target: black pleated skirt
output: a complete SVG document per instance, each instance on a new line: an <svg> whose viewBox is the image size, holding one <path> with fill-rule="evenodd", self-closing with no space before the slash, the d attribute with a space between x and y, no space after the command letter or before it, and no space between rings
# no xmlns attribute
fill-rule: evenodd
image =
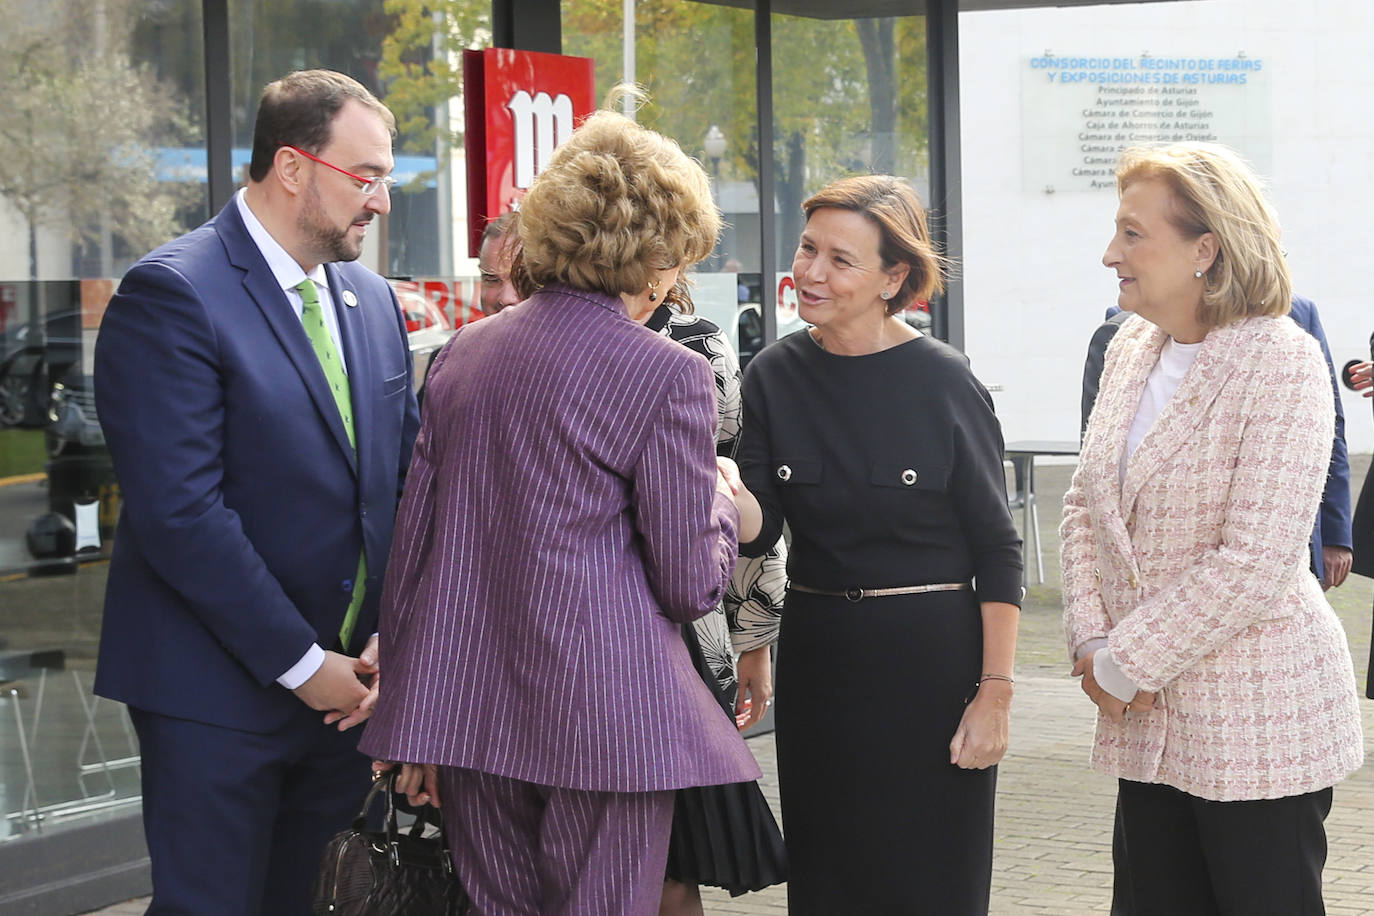
<svg viewBox="0 0 1374 916"><path fill-rule="evenodd" d="M719 887L736 896L787 881L787 858L782 836L768 803L756 781L720 785L678 789L665 877L683 883ZM732 720L734 697L727 697L704 659L692 625L683 626L683 636L698 672Z"/></svg>

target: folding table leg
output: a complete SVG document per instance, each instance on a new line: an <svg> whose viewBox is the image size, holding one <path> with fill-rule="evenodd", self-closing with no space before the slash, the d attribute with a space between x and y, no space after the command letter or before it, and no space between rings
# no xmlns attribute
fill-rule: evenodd
<svg viewBox="0 0 1374 916"><path fill-rule="evenodd" d="M41 828L42 816L40 812L29 742L26 732L19 702L24 696L24 692L19 684L12 683L4 686L5 692L12 705L23 766L26 780L25 791L17 815Z"/></svg>

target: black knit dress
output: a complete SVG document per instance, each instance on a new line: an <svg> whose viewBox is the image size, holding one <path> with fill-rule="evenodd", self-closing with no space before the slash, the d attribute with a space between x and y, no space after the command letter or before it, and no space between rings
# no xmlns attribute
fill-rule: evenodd
<svg viewBox="0 0 1374 916"><path fill-rule="evenodd" d="M745 372L743 434L739 458L746 483L765 509L764 533L744 553L760 550L775 538L785 518L791 531L789 581L825 591L976 581L976 590L850 600L788 591L779 646L776 715L783 822L790 864L789 911L792 915L848 913L966 916L988 912L996 770L963 770L950 764L948 746L981 671L982 627L979 600L1021 603L1021 552L1006 500L1000 429L987 394L957 351L927 336L870 355L850 357L827 353L803 330L762 351Z"/></svg>

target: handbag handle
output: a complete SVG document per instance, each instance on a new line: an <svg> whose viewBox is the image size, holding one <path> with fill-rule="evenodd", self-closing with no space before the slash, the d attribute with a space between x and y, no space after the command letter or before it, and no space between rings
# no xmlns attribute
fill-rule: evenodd
<svg viewBox="0 0 1374 916"><path fill-rule="evenodd" d="M385 774L377 773L374 777L371 785L353 822L353 829L360 832L366 829L367 816L372 807L376 795L385 786L390 792L394 791L395 775L394 770ZM394 812L388 800L388 814L394 824Z"/></svg>
<svg viewBox="0 0 1374 916"><path fill-rule="evenodd" d="M377 793L385 787L386 809L383 828L386 841L393 864L399 865L399 841L400 833L395 805L397 770L394 768L374 780L353 823L353 830L360 832L366 830L366 820ZM438 808L432 805L423 805L416 813L408 834L412 838L420 838L426 825L432 825L439 829L445 871L451 873L452 869L451 852L442 828L442 817Z"/></svg>

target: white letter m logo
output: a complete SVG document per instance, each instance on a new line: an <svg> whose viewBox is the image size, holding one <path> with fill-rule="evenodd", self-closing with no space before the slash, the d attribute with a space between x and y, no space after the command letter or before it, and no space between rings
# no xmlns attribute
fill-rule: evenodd
<svg viewBox="0 0 1374 916"><path fill-rule="evenodd" d="M514 168L514 186L521 191L529 187L537 174L543 170L556 146L567 140L574 128L572 99L564 93L553 97L542 91L532 97L527 91L521 90L514 94L506 106L513 116Z"/></svg>

